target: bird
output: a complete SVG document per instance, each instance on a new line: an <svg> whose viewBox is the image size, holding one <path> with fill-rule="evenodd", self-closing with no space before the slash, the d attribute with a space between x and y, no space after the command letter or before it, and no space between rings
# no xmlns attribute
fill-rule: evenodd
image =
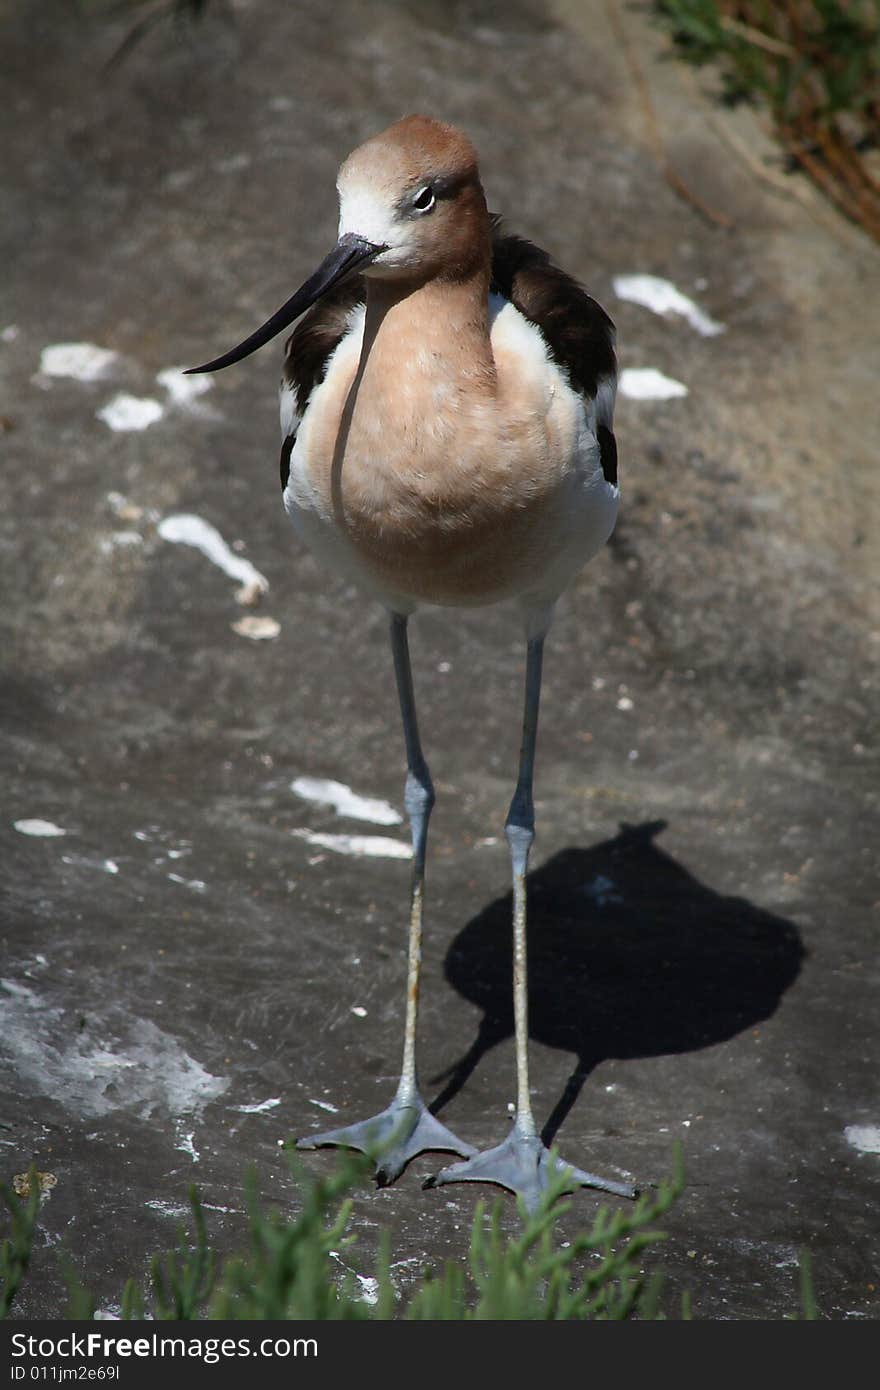
<svg viewBox="0 0 880 1390"><path fill-rule="evenodd" d="M280 467L284 507L299 537L335 574L353 582L386 609L407 761L404 801L413 837L403 1054L400 1081L390 1105L377 1116L299 1140L300 1148L345 1147L371 1154L380 1186L391 1182L422 1152L449 1152L460 1159L428 1177L424 1187L483 1181L509 1189L534 1211L552 1180L572 1191L584 1186L631 1199L633 1186L584 1171L545 1148L534 1121L528 1069L527 870L535 832L533 784L544 644L560 596L613 532L620 498L613 418L617 378L614 325L604 309L540 247L511 232L488 209L475 148L465 132L432 116L414 113L360 143L340 165L338 241L314 273L266 322L238 346L189 372L216 372L242 360L300 320L286 343L280 398L282 441ZM436 796L420 736L408 640L408 620L420 606L481 608L511 599L522 623L526 649L522 739L515 787L505 823L513 887L513 990L517 1095L511 1130L501 1142L480 1152L436 1119L422 1097L415 1064L428 825Z"/></svg>

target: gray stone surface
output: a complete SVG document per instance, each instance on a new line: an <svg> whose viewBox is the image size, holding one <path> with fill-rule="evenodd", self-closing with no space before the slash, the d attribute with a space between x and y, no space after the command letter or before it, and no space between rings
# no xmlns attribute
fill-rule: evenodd
<svg viewBox="0 0 880 1390"><path fill-rule="evenodd" d="M877 1316L877 1155L876 931L877 385L878 253L806 190L786 196L755 176L736 148L760 162L773 152L753 114L722 112L663 52L660 37L627 10L631 50L648 75L669 153L695 192L735 220L729 231L708 224L662 181L646 134L642 106L602 4L382 4L234 3L187 36L158 26L115 71L101 66L122 32L54 2L4 7L2 192L3 750L0 1172L7 1179L33 1161L57 1176L19 1316L59 1317L65 1307L59 1248L106 1308L171 1238L191 1181L200 1184L216 1245L231 1253L243 1243L243 1173L254 1163L265 1194L297 1209L279 1140L382 1108L395 1085L401 1030L408 864L323 851L292 832L404 834L339 817L292 794L296 776L328 777L402 808L402 752L383 616L298 549L279 504L274 347L228 373L191 406L175 405L155 375L236 343L293 290L334 240L334 168L355 142L412 108L459 121L479 145L491 204L585 280L617 320L623 366L653 366L688 385L684 399L619 405L624 504L615 541L573 586L547 647L533 885L533 1084L536 1113L574 1163L648 1184L669 1172L672 1140L683 1140L690 1185L667 1225L668 1310L688 1288L699 1318L781 1317L797 1308L796 1251L812 1251L820 1306L832 1318ZM439 795L431 835L421 1068L429 1096L447 1095L442 1118L475 1144L501 1139L514 1086L507 989L507 861L501 827L514 774L523 650L512 614L420 614L412 638L423 732ZM435 1163L423 1157L391 1189L359 1195L353 1221L366 1274L380 1226L389 1225L401 1288L426 1264L465 1257L475 1191L419 1187ZM159 519L184 512L208 520L271 584L256 610L235 603L236 582L197 550L161 539ZM712 339L616 297L612 277L637 271L667 277L727 328ZM40 376L44 348L88 342L119 354L100 380ZM112 430L97 414L120 392L159 402L162 417L141 432ZM275 618L278 637L254 642L232 628L243 616ZM13 823L38 817L66 830L54 839L21 833ZM597 1197L581 1193L561 1232L591 1218Z"/></svg>

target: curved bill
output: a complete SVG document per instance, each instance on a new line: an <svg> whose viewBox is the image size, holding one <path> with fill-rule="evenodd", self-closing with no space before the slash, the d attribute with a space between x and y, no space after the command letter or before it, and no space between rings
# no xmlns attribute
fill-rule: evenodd
<svg viewBox="0 0 880 1390"><path fill-rule="evenodd" d="M187 370L187 375L217 371L242 360L256 351L276 336L300 316L325 293L349 274L373 260L386 247L374 245L356 234L345 234L314 273L266 322L238 346L203 365Z"/></svg>

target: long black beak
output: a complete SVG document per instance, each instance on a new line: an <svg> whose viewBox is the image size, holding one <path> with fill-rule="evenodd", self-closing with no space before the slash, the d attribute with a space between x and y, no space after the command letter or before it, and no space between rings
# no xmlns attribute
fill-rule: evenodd
<svg viewBox="0 0 880 1390"><path fill-rule="evenodd" d="M263 325L236 347L206 364L187 370L189 374L215 372L242 360L262 347L300 316L331 288L347 276L374 259L386 247L374 245L356 234L345 234L314 273Z"/></svg>

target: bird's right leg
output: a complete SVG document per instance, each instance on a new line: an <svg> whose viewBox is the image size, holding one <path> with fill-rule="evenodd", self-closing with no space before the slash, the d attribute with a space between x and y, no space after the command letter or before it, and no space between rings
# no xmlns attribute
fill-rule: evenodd
<svg viewBox="0 0 880 1390"><path fill-rule="evenodd" d="M407 636L407 617L391 614L391 641L406 749L408 769L405 790L405 803L411 826L413 850L406 1005L402 1070L396 1094L389 1108L365 1121L298 1140L297 1148L333 1146L353 1148L375 1156L377 1179L382 1186L394 1181L412 1158L425 1151L447 1151L470 1157L476 1150L462 1141L432 1116L422 1098L418 1086L415 1053L421 958L422 921L428 824L434 801L434 792L419 737Z"/></svg>
<svg viewBox="0 0 880 1390"><path fill-rule="evenodd" d="M526 928L526 882L530 850L534 840L533 779L543 662L543 634L528 640L523 729L518 779L505 826L511 857L513 884L513 979L517 1085L517 1101L513 1125L507 1139L465 1161L448 1166L425 1181L426 1188L457 1182L495 1183L520 1195L528 1211L535 1211L552 1178L565 1176L568 1191L587 1186L628 1198L636 1197L635 1189L628 1184L605 1179L565 1163L545 1148L536 1128L531 1105L528 1068L528 1006Z"/></svg>

